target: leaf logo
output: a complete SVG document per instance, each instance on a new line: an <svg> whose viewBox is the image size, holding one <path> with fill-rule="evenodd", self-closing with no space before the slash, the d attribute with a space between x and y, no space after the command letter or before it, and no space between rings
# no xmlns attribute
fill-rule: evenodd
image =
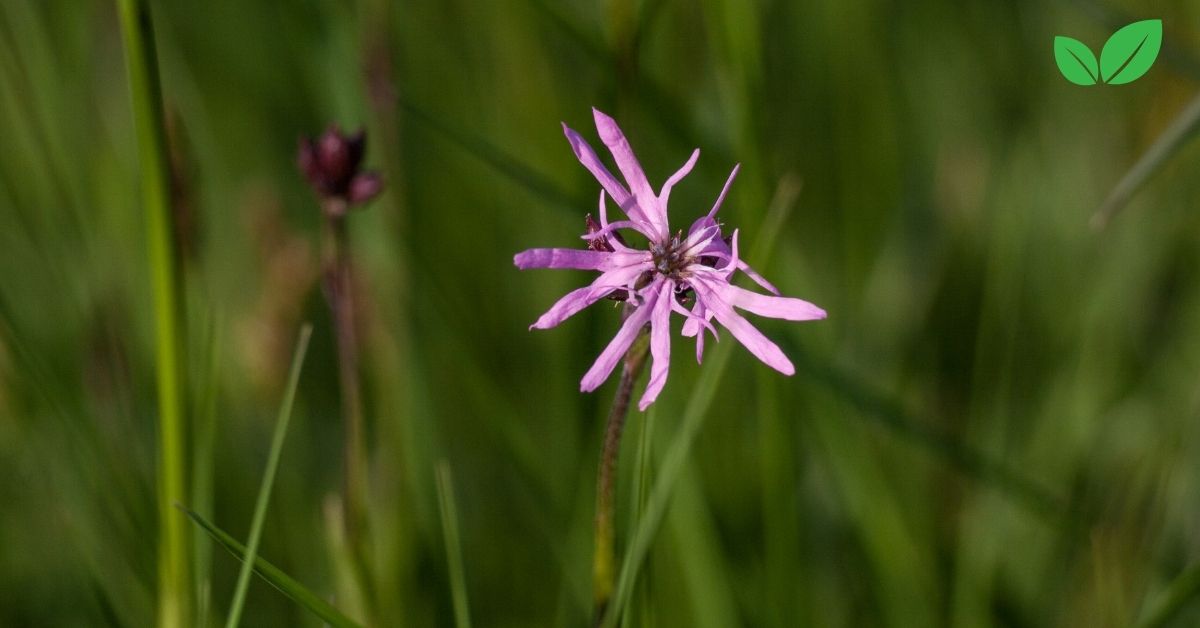
<svg viewBox="0 0 1200 628"><path fill-rule="evenodd" d="M1145 74L1153 65L1160 51L1162 42L1162 20L1154 19L1131 23L1115 32L1104 45L1098 62L1092 51L1083 43L1070 37L1056 36L1054 42L1055 60L1060 71L1067 80L1078 85L1094 85L1100 83L1115 85L1130 83Z"/></svg>

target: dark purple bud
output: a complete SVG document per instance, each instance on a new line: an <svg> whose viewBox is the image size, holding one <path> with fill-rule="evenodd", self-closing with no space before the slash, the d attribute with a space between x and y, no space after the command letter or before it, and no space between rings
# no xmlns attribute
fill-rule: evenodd
<svg viewBox="0 0 1200 628"><path fill-rule="evenodd" d="M297 152L297 165L316 193L328 202L340 201L343 206L362 204L377 195L383 186L381 177L376 173L360 172L366 145L365 131L360 130L348 135L343 133L337 125L331 125L317 139L301 138Z"/></svg>
<svg viewBox="0 0 1200 628"><path fill-rule="evenodd" d="M615 251L606 235L602 237L588 240L588 249L595 251L610 252ZM588 235L594 234L602 230L601 225L593 219L590 213L585 216L585 228ZM626 301L628 297L626 291L622 290L615 290L606 295L606 298L615 301ZM613 232L610 235L619 242L624 243L619 234Z"/></svg>
<svg viewBox="0 0 1200 628"><path fill-rule="evenodd" d="M339 189L348 182L353 173L348 142L336 127L331 127L318 139L317 153L318 163L326 182L334 188Z"/></svg>
<svg viewBox="0 0 1200 628"><path fill-rule="evenodd" d="M612 252L615 250L608 241L607 237L601 237L588 240L588 248L593 251ZM595 234L601 230L600 224L595 221L590 213L585 216L585 226L587 235Z"/></svg>

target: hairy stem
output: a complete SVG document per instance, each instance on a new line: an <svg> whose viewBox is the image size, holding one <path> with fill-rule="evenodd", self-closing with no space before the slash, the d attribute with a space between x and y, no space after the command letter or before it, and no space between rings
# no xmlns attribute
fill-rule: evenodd
<svg viewBox="0 0 1200 628"><path fill-rule="evenodd" d="M353 273L345 215L346 207L341 199L326 200L327 236L324 267L324 285L326 298L331 311L335 333L343 430L343 530L347 546L358 568L357 578L359 586L366 587L365 558L363 542L366 524L366 488L367 476L356 326L353 292Z"/></svg>
<svg viewBox="0 0 1200 628"><path fill-rule="evenodd" d="M614 524L614 498L616 464L619 453L621 437L628 412L634 385L644 365L648 350L647 334L642 333L625 356L620 382L607 421L604 441L599 465L595 522L595 538L593 568L594 600L594 618L598 621L602 618L613 591L615 569Z"/></svg>

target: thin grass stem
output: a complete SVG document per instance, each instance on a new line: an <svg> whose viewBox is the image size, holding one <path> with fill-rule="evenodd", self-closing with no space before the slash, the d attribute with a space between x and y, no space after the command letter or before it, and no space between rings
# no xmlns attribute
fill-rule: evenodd
<svg viewBox="0 0 1200 628"><path fill-rule="evenodd" d="M449 570L455 620L456 628L470 628L471 624L463 559L458 524L458 516L450 467L446 461L442 460L438 463L436 471L438 496L447 561Z"/></svg>
<svg viewBox="0 0 1200 628"><path fill-rule="evenodd" d="M279 411L269 453L254 511L249 535L246 545L246 550L225 628L234 628L239 625L242 610L261 536L263 524L291 415L299 379L312 331L311 325L305 324L301 330L292 361L285 393Z"/></svg>
<svg viewBox="0 0 1200 628"><path fill-rule="evenodd" d="M1090 222L1093 229L1102 230L1108 225L1117 213L1127 206L1137 191L1155 174L1160 171L1169 158L1173 157L1195 134L1200 127L1200 95L1197 95L1176 117L1139 159L1126 173L1112 190L1101 206L1093 215Z"/></svg>
<svg viewBox="0 0 1200 628"><path fill-rule="evenodd" d="M203 379L197 382L197 402L193 438L190 495L196 511L205 516L211 516L213 496L213 460L220 373L222 363L220 350L222 333L219 323L210 322L206 336ZM211 541L206 535L193 535L193 557L192 570L196 612L196 625L208 627L211 610Z"/></svg>
<svg viewBox="0 0 1200 628"><path fill-rule="evenodd" d="M657 405L651 405L645 413L640 425L637 457L634 470L635 486L632 499L631 513L627 535L631 539L646 507L653 476L652 458L653 459L652 445ZM647 558L647 565L643 567L644 578L635 591L636 601L627 607L623 623L627 626L632 626L635 613L641 628L646 628L653 623L651 612L649 574L651 567Z"/></svg>

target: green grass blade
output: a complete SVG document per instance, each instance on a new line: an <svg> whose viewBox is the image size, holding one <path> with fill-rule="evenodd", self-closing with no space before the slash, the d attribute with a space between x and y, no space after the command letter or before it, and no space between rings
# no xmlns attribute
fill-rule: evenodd
<svg viewBox="0 0 1200 628"><path fill-rule="evenodd" d="M680 611L689 610L694 628L737 628L743 625L738 615L733 578L734 570L723 554L715 517L705 496L697 461L685 459L684 468L678 479L672 500L673 504L666 516L663 544L674 547L679 582L690 603L681 606Z"/></svg>
<svg viewBox="0 0 1200 628"><path fill-rule="evenodd" d="M798 611L808 597L794 584L808 580L803 572L808 563L802 558L800 543L804 526L794 494L798 473L792 465L805 457L798 449L791 427L782 417L778 378L765 370L756 373L757 387L757 413L759 424L758 458L762 489L761 504L764 559L763 565L767 584L764 590L765 607L771 610L765 616L767 628L780 628L802 624Z"/></svg>
<svg viewBox="0 0 1200 628"><path fill-rule="evenodd" d="M221 366L221 327L210 317L203 345L205 350L203 379L198 381L195 388L197 399L193 438L190 494L195 510L205 516L211 516L212 511L214 442L216 434L216 418ZM192 572L196 611L196 623L200 626L208 626L211 607L211 540L203 535L193 535L193 554Z"/></svg>
<svg viewBox="0 0 1200 628"><path fill-rule="evenodd" d="M620 76L608 70L622 62L618 51L609 48L599 35L592 33L560 8L564 3L553 3L546 0L528 0L529 4L552 26L585 53L590 61L604 70L603 75L609 80L632 80L632 98L648 115L652 115L666 133L681 147L689 149L699 145L705 146L705 152L708 157L722 163L734 161L733 155L724 148L722 141L691 121L692 113L681 100L670 93L665 85L646 73L634 69L630 76ZM651 37L645 30L665 3L661 1L642 3L636 22L634 37L641 41Z"/></svg>
<svg viewBox="0 0 1200 628"><path fill-rule="evenodd" d="M636 483L632 495L627 535L632 538L645 509L653 478L652 455L652 443L657 406L651 405L641 417L638 442L638 448L633 475ZM644 628L652 624L649 584L649 573L651 569L649 561L642 569L647 575L634 592L636 599L626 606L623 625L632 627L635 613L638 617L638 624Z"/></svg>
<svg viewBox="0 0 1200 628"><path fill-rule="evenodd" d="M733 343L726 342L718 345L710 354L708 364L697 381L694 393L686 406L682 421L664 456L663 461L657 473L659 479L655 482L645 509L623 559L612 604L606 612L603 627L613 628L628 601L637 577L639 569L664 518L673 493L675 482L683 470L692 445L706 417L717 387L728 365Z"/></svg>
<svg viewBox="0 0 1200 628"><path fill-rule="evenodd" d="M1158 628L1169 624L1189 601L1193 600L1200 591L1200 565L1193 565L1184 571L1179 577L1175 579L1157 599L1151 610L1143 614L1143 618L1135 624L1136 628Z"/></svg>
<svg viewBox="0 0 1200 628"><path fill-rule="evenodd" d="M641 417L638 444L638 450L634 474L637 483L631 500L633 517L630 523L631 527L635 525L637 520L645 508L653 474L652 463L652 443L654 426L657 411L656 406L651 405Z"/></svg>
<svg viewBox="0 0 1200 628"><path fill-rule="evenodd" d="M858 410L854 415L881 425L897 436L918 446L941 458L963 475L992 487L1032 513L1050 521L1059 521L1074 514L1067 510L1065 502L1056 494L1041 484L1017 471L1002 460L974 448L947 432L930 427L931 423L910 415L900 404L845 372L813 360L797 343L793 335L780 337L780 346L792 357L798 372L804 373L807 378L824 386Z"/></svg>
<svg viewBox="0 0 1200 628"><path fill-rule="evenodd" d="M947 432L930 427L931 422L913 417L900 404L845 372L813 361L792 336L780 337L780 345L796 365L796 370L815 382L819 383L858 409L858 417L874 421L900 437L938 455L965 476L992 487L1032 513L1051 521L1068 515L1063 500L1044 486L1025 476L1002 460L974 448Z"/></svg>
<svg viewBox="0 0 1200 628"><path fill-rule="evenodd" d="M253 562L254 570L257 574L285 595L327 623L335 628L363 628L362 625L347 617L323 599L270 563L260 557L256 557ZM247 549L231 536L196 513L181 506L182 511L239 560L244 560Z"/></svg>
<svg viewBox="0 0 1200 628"><path fill-rule="evenodd" d="M677 481L685 467L693 443L703 424L716 391L729 361L734 342L720 343L710 352L707 365L696 382L693 393L685 409L680 425L666 451L647 504L623 558L613 599L601 624L607 628L615 627L631 595L640 567L663 520ZM800 180L786 176L779 185L752 251L756 256L756 266L762 268L770 256L775 240L801 189Z"/></svg>
<svg viewBox="0 0 1200 628"><path fill-rule="evenodd" d="M177 628L191 624L189 546L187 523L169 506L186 501L184 440L185 422L185 366L181 277L178 272L173 234L167 144L161 92L151 17L146 0L118 0L119 12L138 149L138 160L155 316L156 369L159 411L159 484L158 625L164 628Z"/></svg>
<svg viewBox="0 0 1200 628"><path fill-rule="evenodd" d="M1187 105L1135 164L1121 179L1098 210L1094 214L1091 219L1092 228L1099 230L1105 228L1115 215L1129 203L1133 196L1154 174L1158 172L1167 160L1179 151L1200 127L1200 94Z"/></svg>
<svg viewBox="0 0 1200 628"><path fill-rule="evenodd" d="M458 518L450 466L443 460L437 464L437 486L443 533L451 584L456 628L470 628L471 625L465 577L458 525Z"/></svg>
<svg viewBox="0 0 1200 628"><path fill-rule="evenodd" d="M441 135L501 173L557 206L574 212L576 208L590 205L592 201L574 196L543 175L503 149L461 127L457 127L445 121L421 107L402 99L399 104L409 116L431 130Z"/></svg>
<svg viewBox="0 0 1200 628"><path fill-rule="evenodd" d="M247 546L226 625L227 628L235 628L239 623L252 569L261 537L262 528L290 419L299 379L312 331L312 326L306 323L301 330L292 361L284 397L280 407L266 468L263 475L253 515Z"/></svg>

